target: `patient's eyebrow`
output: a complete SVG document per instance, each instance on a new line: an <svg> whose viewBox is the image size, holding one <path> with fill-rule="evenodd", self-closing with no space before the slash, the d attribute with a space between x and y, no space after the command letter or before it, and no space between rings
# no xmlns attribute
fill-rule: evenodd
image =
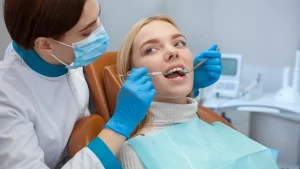
<svg viewBox="0 0 300 169"><path fill-rule="evenodd" d="M145 45L148 44L159 43L159 40L157 39L151 39L146 41L141 45L140 49L141 48Z"/></svg>
<svg viewBox="0 0 300 169"><path fill-rule="evenodd" d="M145 45L148 44L159 43L159 40L157 39L151 39L146 41L141 45L140 49L141 48ZM180 34L175 34L171 36L171 39L175 39L180 37L184 37L182 38L186 39L184 35Z"/></svg>
<svg viewBox="0 0 300 169"><path fill-rule="evenodd" d="M174 34L174 36L173 34L171 38L174 39L181 37L184 37L182 38L186 39L184 35L180 34Z"/></svg>

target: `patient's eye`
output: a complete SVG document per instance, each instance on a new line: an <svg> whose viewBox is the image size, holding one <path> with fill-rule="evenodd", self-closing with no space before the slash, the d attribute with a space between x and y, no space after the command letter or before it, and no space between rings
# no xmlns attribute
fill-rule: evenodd
<svg viewBox="0 0 300 169"><path fill-rule="evenodd" d="M182 41L179 41L175 43L175 47L178 46L186 46L186 42L185 42L181 40Z"/></svg>
<svg viewBox="0 0 300 169"><path fill-rule="evenodd" d="M153 48L148 48L145 52L145 54L150 54L156 51L158 49L151 47Z"/></svg>

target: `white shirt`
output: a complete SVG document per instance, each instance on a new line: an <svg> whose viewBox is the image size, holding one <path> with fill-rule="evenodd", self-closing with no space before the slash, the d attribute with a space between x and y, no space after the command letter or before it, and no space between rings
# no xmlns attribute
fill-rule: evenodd
<svg viewBox="0 0 300 169"><path fill-rule="evenodd" d="M46 77L32 70L23 60L14 49L11 44L6 51L5 61L0 62L0 169L13 169L17 168L28 169L37 169L60 168L67 156L67 145L69 137L77 120L84 116L89 115L88 106L89 92L87 84L84 78L82 68L75 69L70 71L65 75L57 77ZM87 147L76 154L77 155L62 167L65 169L70 168L75 169L79 168L100 169L104 168L100 161L90 148Z"/></svg>

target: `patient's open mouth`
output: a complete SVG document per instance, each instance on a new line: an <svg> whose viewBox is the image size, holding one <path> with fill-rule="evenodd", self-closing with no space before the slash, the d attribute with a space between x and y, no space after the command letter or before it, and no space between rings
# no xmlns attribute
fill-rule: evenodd
<svg viewBox="0 0 300 169"><path fill-rule="evenodd" d="M166 73L164 76L165 78L172 79L183 76L185 76L185 72L184 72L182 67L176 67L178 68L174 68L170 70L167 72Z"/></svg>

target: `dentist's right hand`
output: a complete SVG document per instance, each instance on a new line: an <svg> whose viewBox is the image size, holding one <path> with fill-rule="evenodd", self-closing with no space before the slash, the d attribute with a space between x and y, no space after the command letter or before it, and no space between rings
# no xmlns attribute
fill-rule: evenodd
<svg viewBox="0 0 300 169"><path fill-rule="evenodd" d="M154 88L151 77L146 75L148 72L147 68L142 67L142 68L133 69L128 77L124 82L122 86L118 95L116 107L114 114L110 120L109 120L105 126L105 128L108 128L124 136L128 139L136 127L145 117L147 113L151 103L156 95L156 91Z"/></svg>

